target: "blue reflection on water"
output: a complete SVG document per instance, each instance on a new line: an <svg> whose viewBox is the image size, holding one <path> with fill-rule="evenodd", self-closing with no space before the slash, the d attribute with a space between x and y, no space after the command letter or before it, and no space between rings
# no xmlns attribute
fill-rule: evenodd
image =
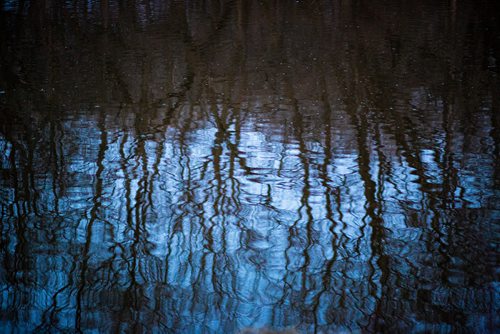
<svg viewBox="0 0 500 334"><path fill-rule="evenodd" d="M4 4L5 25L17 37L6 38L2 81L0 144L0 330L7 332L235 332L248 327L296 328L302 332L337 331L491 331L497 326L498 298L497 251L499 211L498 194L498 140L495 116L495 72L476 63L460 70L462 56L452 48L448 37L467 33L439 29L438 22L460 20L478 25L480 15L452 17L438 5L410 5L401 9L401 30L394 28L392 14L368 6L359 13L381 12L381 28L374 27L369 19L358 19L339 3L301 4L245 5L240 2L196 4L151 3L152 8L131 2L125 6L87 1L84 8ZM478 38L463 43L466 50L485 47ZM463 81L450 77L450 67L461 74ZM293 24L273 20L274 15L288 18ZM430 36L421 36L421 25L428 27ZM34 57L32 45L42 46Z"/></svg>

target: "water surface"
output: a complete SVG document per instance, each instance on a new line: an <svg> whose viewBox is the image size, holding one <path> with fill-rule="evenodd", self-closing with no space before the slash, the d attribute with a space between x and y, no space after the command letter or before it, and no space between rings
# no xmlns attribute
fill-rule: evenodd
<svg viewBox="0 0 500 334"><path fill-rule="evenodd" d="M500 207L499 130L500 125L499 36L498 5L485 1L158 1L44 1L0 1L0 332L171 333L234 333L248 327L295 328L301 332L493 332L499 329L500 294L498 256Z"/></svg>

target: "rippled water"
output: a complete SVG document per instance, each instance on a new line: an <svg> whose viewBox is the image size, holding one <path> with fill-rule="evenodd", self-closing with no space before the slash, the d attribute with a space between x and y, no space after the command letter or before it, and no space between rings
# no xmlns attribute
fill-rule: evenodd
<svg viewBox="0 0 500 334"><path fill-rule="evenodd" d="M499 132L500 116L499 56L500 52L498 6L492 2L454 1L284 1L270 2L222 1L44 1L3 1L0 17L0 331L4 333L31 332L127 332L232 333L248 328L294 328L300 332L493 332L499 329L500 294L498 255L500 208Z"/></svg>

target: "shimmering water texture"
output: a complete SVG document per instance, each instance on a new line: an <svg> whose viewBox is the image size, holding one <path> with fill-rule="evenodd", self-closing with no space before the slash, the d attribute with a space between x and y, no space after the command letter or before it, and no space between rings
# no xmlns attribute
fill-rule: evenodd
<svg viewBox="0 0 500 334"><path fill-rule="evenodd" d="M491 1L170 1L49 1L3 1L0 17L0 333L235 333L253 328L288 329L303 333L372 332L408 333L493 332L499 330L500 293L498 255L500 208L499 134L500 112L498 3Z"/></svg>

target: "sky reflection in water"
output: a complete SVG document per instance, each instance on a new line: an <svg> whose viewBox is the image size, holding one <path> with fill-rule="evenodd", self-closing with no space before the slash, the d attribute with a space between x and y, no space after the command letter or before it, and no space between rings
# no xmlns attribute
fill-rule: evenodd
<svg viewBox="0 0 500 334"><path fill-rule="evenodd" d="M498 328L498 289L499 152L498 19L493 18L494 5L458 2L384 3L331 1L259 3L239 1L176 2L172 1L68 2L47 0L30 2L4 1L1 14L0 151L0 331L5 332L236 332L246 327L296 328L304 332L326 331L491 332Z"/></svg>

